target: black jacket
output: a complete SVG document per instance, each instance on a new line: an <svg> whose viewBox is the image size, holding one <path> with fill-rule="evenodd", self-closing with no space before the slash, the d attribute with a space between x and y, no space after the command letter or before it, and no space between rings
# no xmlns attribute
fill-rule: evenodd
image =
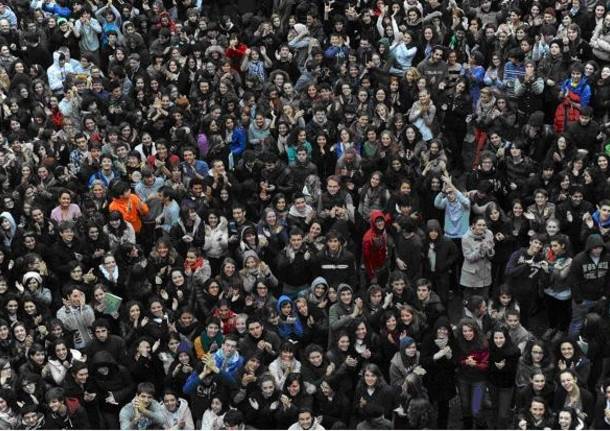
<svg viewBox="0 0 610 431"><path fill-rule="evenodd" d="M323 277L327 281L330 286L336 286L340 283L346 283L355 289L357 282L357 273L354 254L344 247L335 255L331 255L326 246L316 257L316 263L317 275Z"/></svg>
<svg viewBox="0 0 610 431"><path fill-rule="evenodd" d="M586 243L585 250L577 254L574 258L568 275L569 285L572 286L572 296L574 301L578 303L584 299L591 300L598 300L603 296L607 296L608 286L608 271L610 263L610 255L605 247L601 236L593 234L588 237ZM604 249L597 264L591 259L590 250L598 246L604 246Z"/></svg>

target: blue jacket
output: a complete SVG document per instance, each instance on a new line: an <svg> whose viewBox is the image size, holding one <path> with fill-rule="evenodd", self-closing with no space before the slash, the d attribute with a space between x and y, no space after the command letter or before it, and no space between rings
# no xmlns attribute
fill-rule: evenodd
<svg viewBox="0 0 610 431"><path fill-rule="evenodd" d="M67 7L63 7L57 4L54 4L50 5L45 3L42 6L43 11L51 13L56 15L60 17L68 18L71 14L71 9Z"/></svg>
<svg viewBox="0 0 610 431"><path fill-rule="evenodd" d="M246 147L246 130L242 127L238 127L233 130L231 146L231 153L235 156L239 156L245 151Z"/></svg>
<svg viewBox="0 0 610 431"><path fill-rule="evenodd" d="M225 367L223 367L224 355L222 348L221 348L215 352L214 357L215 363L219 370L218 374L220 378L230 385L233 385L237 383L237 379L238 373L244 365L244 358L236 352L228 361ZM190 395L196 393L198 387L202 382L197 371L193 371L186 381L183 387L184 394Z"/></svg>
<svg viewBox="0 0 610 431"><path fill-rule="evenodd" d="M295 313L296 307L289 297L285 295L281 295L276 304L276 310L279 315L281 315L281 309L282 305L289 301L292 305L292 311L291 316L297 319L292 323L287 323L280 318L280 321L278 325L278 334L281 338L286 339L293 337L298 338L302 338L304 330L301 321L296 317Z"/></svg>
<svg viewBox="0 0 610 431"><path fill-rule="evenodd" d="M450 202L445 195L441 193L437 194L434 201L434 205L436 208L445 210L444 219L444 225L445 237L453 239L461 238L469 231L470 203L470 199L457 190L456 191L457 200L454 202Z"/></svg>
<svg viewBox="0 0 610 431"><path fill-rule="evenodd" d="M563 84L561 88L561 92L568 91L574 93L580 97L580 102L581 107L588 106L590 101L591 95L591 89L589 85L585 79L581 79L577 85L573 86L571 82L571 79L567 79Z"/></svg>

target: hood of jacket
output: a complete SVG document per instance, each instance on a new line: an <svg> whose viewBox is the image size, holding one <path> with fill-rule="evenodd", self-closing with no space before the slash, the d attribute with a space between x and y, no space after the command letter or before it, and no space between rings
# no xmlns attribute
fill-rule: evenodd
<svg viewBox="0 0 610 431"><path fill-rule="evenodd" d="M314 287L320 284L323 284L328 291L329 285L325 278L320 276L319 276L315 278L310 285L310 289L313 294Z"/></svg>
<svg viewBox="0 0 610 431"><path fill-rule="evenodd" d="M252 257L258 262L256 263L260 262L260 259L257 253L253 250L246 250L243 254L242 264L242 268L246 268L246 262L249 257Z"/></svg>
<svg viewBox="0 0 610 431"><path fill-rule="evenodd" d="M93 357L91 363L93 370L98 371L96 370L103 366L106 366L112 369L116 369L118 367L118 363L116 361L109 352L105 350L101 350L96 353Z"/></svg>
<svg viewBox="0 0 610 431"><path fill-rule="evenodd" d="M5 212L0 213L0 219L4 218L8 220L10 224L11 228L11 236L14 235L15 231L16 231L17 227L16 223L12 214L7 211L3 211Z"/></svg>
<svg viewBox="0 0 610 431"><path fill-rule="evenodd" d="M429 239L429 235L428 237L429 232L433 231L437 231L439 233L438 237L436 241L442 239L443 235L443 230L441 225L439 221L435 219L431 219L427 221L426 226L426 238Z"/></svg>
<svg viewBox="0 0 610 431"><path fill-rule="evenodd" d="M293 305L292 309L292 313L294 313L295 309L293 301L286 295L281 295L283 296L280 296L276 304L276 310L278 314L281 312L281 308L284 303L288 302Z"/></svg>
<svg viewBox="0 0 610 431"><path fill-rule="evenodd" d="M606 247L602 238L601 235L597 234L590 234L586 241L585 250L589 253L593 248L598 247L602 247L606 248ZM2 216L2 214L0 214L0 219Z"/></svg>
<svg viewBox="0 0 610 431"><path fill-rule="evenodd" d="M375 224L375 221L379 218L383 218L387 223L387 219L382 210L373 210L370 215L370 227L376 231L377 231Z"/></svg>

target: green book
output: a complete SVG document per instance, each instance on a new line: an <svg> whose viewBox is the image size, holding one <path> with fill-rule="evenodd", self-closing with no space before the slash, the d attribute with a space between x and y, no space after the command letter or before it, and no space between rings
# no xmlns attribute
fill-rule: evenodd
<svg viewBox="0 0 610 431"><path fill-rule="evenodd" d="M104 313L109 314L117 313L119 309L123 299L120 297L108 292L106 292L104 299L105 304L105 308Z"/></svg>

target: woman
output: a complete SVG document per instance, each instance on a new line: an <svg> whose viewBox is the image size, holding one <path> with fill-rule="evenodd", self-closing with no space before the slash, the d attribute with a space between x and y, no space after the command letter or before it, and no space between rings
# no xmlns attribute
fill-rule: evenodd
<svg viewBox="0 0 610 431"><path fill-rule="evenodd" d="M393 387L387 384L379 367L375 364L369 364L364 367L363 376L358 383L354 392L353 413L351 427L354 428L363 421L369 419L367 406L372 405L380 407L379 412L382 412L385 419L391 420L393 414L393 410L398 404L397 390Z"/></svg>
<svg viewBox="0 0 610 431"><path fill-rule="evenodd" d="M531 401L526 410L517 417L516 424L517 428L521 430L542 430L551 429L554 421L547 403L543 398L538 397L534 397Z"/></svg>
<svg viewBox="0 0 610 431"><path fill-rule="evenodd" d="M399 315L399 323L401 332L410 337L414 338L416 342L421 342L428 327L426 320L426 315L422 312L419 311L409 304L404 304L400 310ZM400 302L399 298L395 298Z"/></svg>
<svg viewBox="0 0 610 431"><path fill-rule="evenodd" d="M510 224L499 206L494 202L490 202L485 209L485 217L488 227L493 234L494 242L494 247L495 253L492 259L492 278L494 287L502 284L504 280L504 275L505 269L511 254L515 251L516 246L512 237Z"/></svg>
<svg viewBox="0 0 610 431"><path fill-rule="evenodd" d="M450 93L446 102L441 105L441 109L444 113L444 131L451 132L446 135L448 140L447 147L450 151L452 155L451 159L452 161L451 167L461 171L465 168L462 157L463 144L466 134L469 120L468 117L472 115L472 100L468 92L467 83L464 78L459 78L452 93Z"/></svg>
<svg viewBox="0 0 610 431"><path fill-rule="evenodd" d="M418 129L425 141L429 141L434 137L437 126L435 120L436 112L436 108L431 99L430 93L426 90L419 91L418 100L413 105L409 111L409 122L414 124Z"/></svg>
<svg viewBox="0 0 610 431"><path fill-rule="evenodd" d="M563 430L581 430L585 429L585 424L583 420L579 418L575 410L571 407L564 407L556 414L557 422L554 429Z"/></svg>
<svg viewBox="0 0 610 431"><path fill-rule="evenodd" d="M72 197L70 192L66 190L59 193L58 201L59 205L52 210L50 218L58 224L64 221L73 221L79 218L82 214L80 208L77 204L72 203Z"/></svg>
<svg viewBox="0 0 610 431"><path fill-rule="evenodd" d="M413 373L420 375L425 374L425 370L420 365L420 353L417 349L416 341L408 335L400 340L400 349L391 360L389 373L390 377L390 384L394 386L400 386L404 383L407 376Z"/></svg>
<svg viewBox="0 0 610 431"><path fill-rule="evenodd" d="M103 228L104 234L108 237L111 251L113 251L117 249L119 245L128 243L135 244L136 242L136 237L134 229L130 222L124 220L122 214L118 211L111 211L108 217L108 223Z"/></svg>
<svg viewBox="0 0 610 431"><path fill-rule="evenodd" d="M457 380L462 409L463 425L465 429L472 429L473 422L480 426L483 420L481 414L489 364L489 350L488 343L475 321L468 318L463 318L458 325L456 360L458 364Z"/></svg>
<svg viewBox="0 0 610 431"><path fill-rule="evenodd" d="M442 316L437 320L431 333L426 336L421 348L421 362L422 366L426 371L423 380L430 396L430 401L436 404L438 409L437 426L440 429L447 429L449 414L449 402L456 394L456 356L458 349L448 317Z"/></svg>
<svg viewBox="0 0 610 431"><path fill-rule="evenodd" d="M47 376L47 380L51 379L57 386L62 386L65 378L75 361L82 361L83 359L82 354L77 350L69 348L63 339L57 339L48 347L48 356L49 358L47 366L49 375Z"/></svg>
<svg viewBox="0 0 610 431"><path fill-rule="evenodd" d="M362 318L359 318L350 325L350 332L353 334L351 342L354 349L364 363L376 363L380 361L381 357L379 349L379 337L372 329L367 321Z"/></svg>
<svg viewBox="0 0 610 431"><path fill-rule="evenodd" d="M201 422L201 430L219 430L224 428L224 423L223 419L226 412L229 407L228 402L221 395L215 395L217 396L212 396L210 405L208 409L204 412Z"/></svg>
<svg viewBox="0 0 610 431"><path fill-rule="evenodd" d="M351 344L349 336L346 331L342 330L337 333L335 340L330 346L327 352L327 357L330 363L334 364L333 378L336 378L339 383L338 391L346 394L350 394L354 388L353 384L360 369L361 363L360 357Z"/></svg>
<svg viewBox="0 0 610 431"><path fill-rule="evenodd" d="M359 194L360 196L358 208L358 212L363 220L369 220L371 211L376 210L385 210L390 199L390 193L383 182L383 176L381 172L376 171L372 173L368 183L361 188Z"/></svg>
<svg viewBox="0 0 610 431"><path fill-rule="evenodd" d="M110 291L122 298L125 297L125 292L127 276L122 269L120 269L113 254L107 253L103 258L101 263L94 271L96 276L100 283L104 284L108 289Z"/></svg>
<svg viewBox="0 0 610 431"><path fill-rule="evenodd" d="M510 422L511 409L514 391L514 384L520 351L513 343L506 328L499 328L491 332L491 336L489 362L489 371L488 376L493 415L497 429L509 428Z"/></svg>
<svg viewBox="0 0 610 431"><path fill-rule="evenodd" d="M127 366L134 381L137 384L144 382L152 382L155 386L156 391L158 394L161 390L164 375L163 364L155 353L160 344L159 339L154 343L147 337L143 337L135 341L131 354L128 359Z"/></svg>
<svg viewBox="0 0 610 431"><path fill-rule="evenodd" d="M558 332L567 334L570 321L571 311L571 290L567 279L572 261L567 249L569 245L566 239L558 235L553 238L550 242L550 247L546 248L545 259L549 267L548 277L548 281L544 290L544 297L547 307L549 327L548 340Z"/></svg>
<svg viewBox="0 0 610 431"><path fill-rule="evenodd" d="M553 409L558 411L563 407L572 407L578 416L588 427L593 420L594 402L593 395L586 389L580 387L576 373L570 369L565 369L559 373L560 385L556 388L553 403Z"/></svg>
<svg viewBox="0 0 610 431"><path fill-rule="evenodd" d="M265 373L258 379L257 384L258 390L250 397L244 401L243 411L246 423L259 429L277 429L275 419L275 412L280 403L281 392L276 389L273 377L269 374Z"/></svg>
<svg viewBox="0 0 610 431"><path fill-rule="evenodd" d="M514 88L515 95L518 99L518 108L519 124L524 124L533 112L540 111L543 107L542 93L544 90L544 81L542 77L536 75L536 65L534 61L525 61L525 75L521 78L515 79Z"/></svg>
<svg viewBox="0 0 610 431"><path fill-rule="evenodd" d="M19 409L15 397L14 392L8 389L0 389L0 427L5 430L15 430L20 428L21 424L19 413Z"/></svg>
<svg viewBox="0 0 610 431"><path fill-rule="evenodd" d="M170 232L170 238L177 252L182 256L186 255L187 250L191 247L201 248L205 242L205 225L194 208L189 208L183 207L180 211L180 217L177 223L172 226Z"/></svg>
<svg viewBox="0 0 610 431"><path fill-rule="evenodd" d="M164 285L167 281L172 267L182 267L184 264L184 260L173 247L170 240L166 237L162 237L157 240L153 249L149 255L147 269L150 281L157 285Z"/></svg>
<svg viewBox="0 0 610 431"><path fill-rule="evenodd" d="M125 310L123 315L123 319L120 324L121 329L120 333L127 345L131 345L134 341L144 335L144 322L148 323L148 319L145 315L142 304L137 301L128 301L125 306Z"/></svg>
<svg viewBox="0 0 610 431"><path fill-rule="evenodd" d="M489 296L489 289L492 283L492 267L491 260L495 254L495 246L493 238L493 234L487 227L487 223L483 217L477 216L466 234L462 239L462 251L464 258L460 279L460 283L464 288L464 298L468 298L474 294L479 294L486 298Z"/></svg>
<svg viewBox="0 0 610 431"><path fill-rule="evenodd" d="M564 370L569 369L574 373L583 386L587 384L591 370L591 361L583 353L578 343L568 338L564 338L557 344L555 352L555 368L559 377Z"/></svg>
<svg viewBox="0 0 610 431"><path fill-rule="evenodd" d="M530 378L535 370L541 372L546 376L547 381L552 382L554 377L552 360L546 344L542 341L534 340L529 342L528 342L519 361L515 383L518 388L522 388L528 385Z"/></svg>
<svg viewBox="0 0 610 431"><path fill-rule="evenodd" d="M212 276L218 275L223 256L226 256L228 248L228 223L226 218L220 217L216 211L209 211L207 218L207 222L205 226L205 241L203 249L210 263L212 271Z"/></svg>
<svg viewBox="0 0 610 431"><path fill-rule="evenodd" d="M312 409L313 400L311 396L306 393L301 374L297 373L290 373L286 378L279 400L278 406L274 413L276 427L279 429L286 429L296 422L297 422L299 410L305 408Z"/></svg>

